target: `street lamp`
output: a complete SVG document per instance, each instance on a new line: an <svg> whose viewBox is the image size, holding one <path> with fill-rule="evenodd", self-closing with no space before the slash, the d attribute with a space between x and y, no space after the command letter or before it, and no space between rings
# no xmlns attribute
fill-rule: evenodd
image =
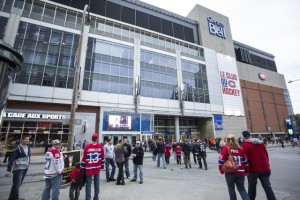
<svg viewBox="0 0 300 200"><path fill-rule="evenodd" d="M75 63L74 61L75 67L75 75L73 84L73 88L72 101L70 114L69 127L68 146L67 145L68 151L73 150L75 133L74 131L75 119L75 115L78 104L78 100L80 97L81 88L78 88L80 79L78 78L82 79L79 75L81 72L83 63L83 56L86 52L86 49L84 39L85 39L84 35L87 31L85 29L85 23L88 22L89 24L89 15L87 20L86 15L88 11L88 5L85 5L83 15L81 29L79 41L79 45L75 56Z"/></svg>
<svg viewBox="0 0 300 200"><path fill-rule="evenodd" d="M297 80L289 80L288 83L292 83L293 82L299 81L300 79L295 79Z"/></svg>

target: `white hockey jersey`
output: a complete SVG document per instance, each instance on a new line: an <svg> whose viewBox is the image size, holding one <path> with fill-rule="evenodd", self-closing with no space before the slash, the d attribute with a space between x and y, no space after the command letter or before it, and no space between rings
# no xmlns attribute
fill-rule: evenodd
<svg viewBox="0 0 300 200"><path fill-rule="evenodd" d="M44 178L52 178L63 173L64 165L64 161L62 153L54 148L52 148L52 149L47 152L46 151L45 158L46 163L45 166L45 171Z"/></svg>

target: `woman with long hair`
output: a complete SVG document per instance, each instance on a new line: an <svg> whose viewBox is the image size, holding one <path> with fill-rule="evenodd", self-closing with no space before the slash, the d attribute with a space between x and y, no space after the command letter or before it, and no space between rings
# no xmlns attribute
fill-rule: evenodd
<svg viewBox="0 0 300 200"><path fill-rule="evenodd" d="M250 200L248 194L245 189L244 185L245 179L245 175L248 175L249 171L249 165L245 154L243 150L239 145L234 135L230 134L229 134L225 141L225 145L221 152L220 156L219 157L219 169L221 174L224 174L224 171L222 171L222 167L231 154L235 161L238 166L238 168L236 171L227 173L225 171L225 177L228 188L229 196L230 196L230 200L236 200L237 198L235 190L235 186L236 186L239 192L242 199L243 200Z"/></svg>

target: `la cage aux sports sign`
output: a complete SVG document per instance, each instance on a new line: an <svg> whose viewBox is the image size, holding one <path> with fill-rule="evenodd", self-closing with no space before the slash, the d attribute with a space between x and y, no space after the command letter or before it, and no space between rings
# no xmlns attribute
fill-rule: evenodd
<svg viewBox="0 0 300 200"><path fill-rule="evenodd" d="M31 113L22 113L12 112L9 112L5 113L4 117L9 118L27 119L44 119L59 120L66 119L66 115L52 114L47 114Z"/></svg>
<svg viewBox="0 0 300 200"><path fill-rule="evenodd" d="M222 88L222 93L228 95L236 96L240 96L240 90L235 88L238 86L237 85L238 77L237 79L237 74L233 73L226 72L224 71L220 71L220 76Z"/></svg>

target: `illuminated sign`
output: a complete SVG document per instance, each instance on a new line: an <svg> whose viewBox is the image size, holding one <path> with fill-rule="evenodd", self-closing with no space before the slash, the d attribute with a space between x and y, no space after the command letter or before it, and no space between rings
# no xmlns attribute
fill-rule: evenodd
<svg viewBox="0 0 300 200"><path fill-rule="evenodd" d="M208 24L208 28L210 33L219 37L226 39L226 35L224 25L218 21L213 19L214 18L208 17L207 16Z"/></svg>
<svg viewBox="0 0 300 200"><path fill-rule="evenodd" d="M66 115L50 114L46 114L30 113L22 113L10 112L6 112L4 115L4 117L9 118L26 119L42 119L59 120L66 119Z"/></svg>

